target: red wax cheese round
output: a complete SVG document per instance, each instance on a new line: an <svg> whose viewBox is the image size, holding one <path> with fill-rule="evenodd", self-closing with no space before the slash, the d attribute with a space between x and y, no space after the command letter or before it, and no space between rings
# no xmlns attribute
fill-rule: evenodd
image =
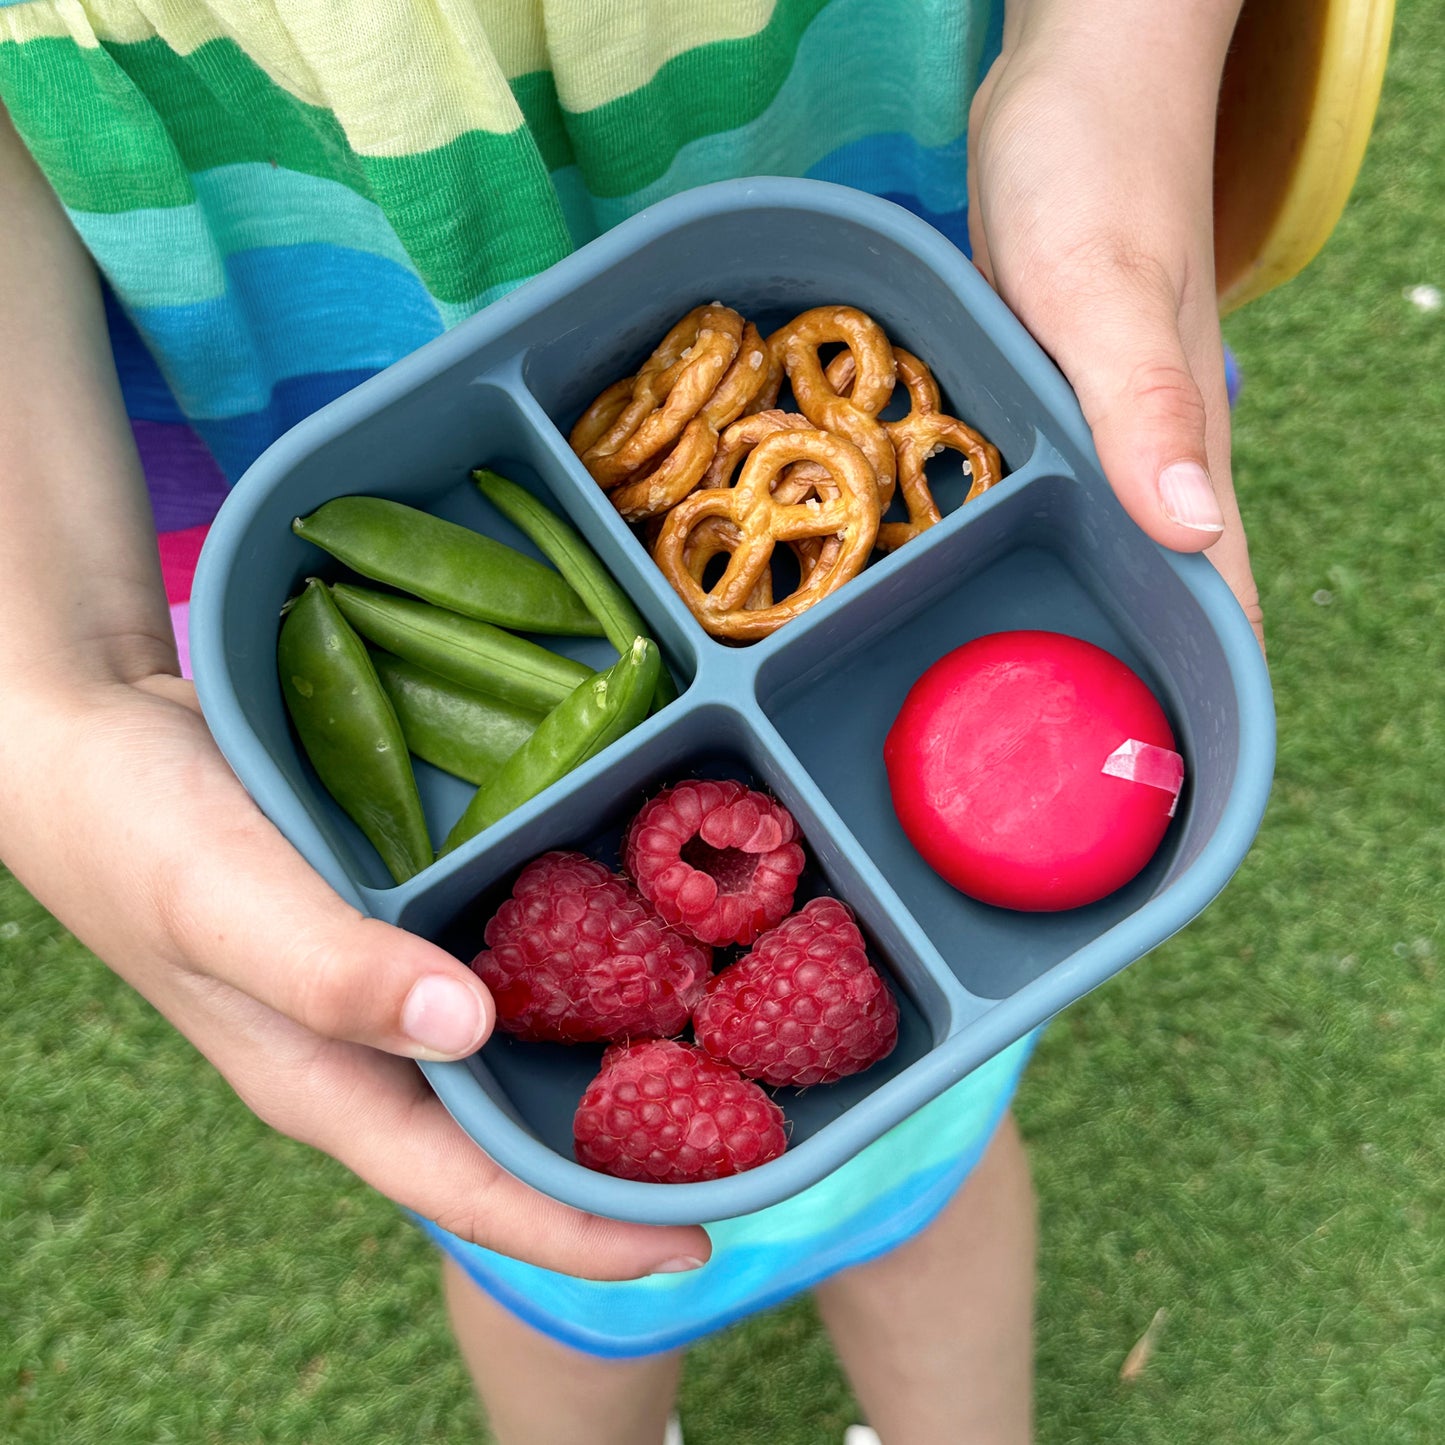
<svg viewBox="0 0 1445 1445"><path fill-rule="evenodd" d="M957 889L982 902L1018 910L1053 911L1080 906L1106 896L1136 876L1154 854L1165 834L1182 780L1182 765L1164 712L1146 685L1123 662L1088 642L1041 630L990 634L957 649L933 665L912 688L885 742L885 759L894 805L906 835L931 866Z"/></svg>

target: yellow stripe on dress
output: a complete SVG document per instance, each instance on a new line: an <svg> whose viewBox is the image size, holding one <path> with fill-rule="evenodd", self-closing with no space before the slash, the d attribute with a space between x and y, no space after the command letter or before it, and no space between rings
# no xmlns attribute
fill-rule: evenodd
<svg viewBox="0 0 1445 1445"><path fill-rule="evenodd" d="M273 83L306 104L331 110L355 152L363 156L398 157L435 150L472 131L507 135L523 127L523 117L494 54L474 0L373 0L341 10L322 0L55 0L55 4L0 9L5 31L17 40L67 36L83 47L135 44L158 39L182 57L190 55L209 42L228 38L237 44Z"/></svg>
<svg viewBox="0 0 1445 1445"><path fill-rule="evenodd" d="M489 41L498 66L509 80L549 69L545 19L546 0L460 0L476 12Z"/></svg>
<svg viewBox="0 0 1445 1445"><path fill-rule="evenodd" d="M80 5L73 0L57 0L56 4L21 4L0 8L0 41L21 44L40 39L71 39L82 48L97 49L99 43L89 19Z"/></svg>
<svg viewBox="0 0 1445 1445"><path fill-rule="evenodd" d="M608 25L600 32L596 22L597 0L535 0L545 12L547 44L559 96L566 111L576 113L594 109L636 91L654 79L666 63L691 50L722 41L741 40L763 31L773 16L777 0L683 0L683 4L660 0L613 0L608 6ZM481 0L484 12L492 7Z"/></svg>

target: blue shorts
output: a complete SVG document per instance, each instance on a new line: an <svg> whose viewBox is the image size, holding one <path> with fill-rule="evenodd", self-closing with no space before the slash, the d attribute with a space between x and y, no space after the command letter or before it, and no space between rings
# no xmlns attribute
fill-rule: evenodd
<svg viewBox="0 0 1445 1445"><path fill-rule="evenodd" d="M766 1210L706 1226L714 1249L707 1265L695 1271L620 1282L585 1281L511 1259L420 1221L436 1242L487 1293L528 1324L574 1349L609 1358L635 1357L683 1347L750 1314L776 1305L842 1270L889 1252L925 1227L944 1208L979 1161L1002 1120L1037 1038L1037 1030L995 1057L814 1186Z"/></svg>

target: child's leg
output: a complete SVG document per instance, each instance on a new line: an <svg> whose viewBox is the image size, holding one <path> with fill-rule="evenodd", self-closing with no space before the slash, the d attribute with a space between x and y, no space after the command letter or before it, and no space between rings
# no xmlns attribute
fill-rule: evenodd
<svg viewBox="0 0 1445 1445"><path fill-rule="evenodd" d="M607 1360L577 1352L532 1329L490 1298L450 1258L444 1262L444 1286L453 1329L499 1445L662 1445L668 1415L678 1389L682 1358L677 1352L632 1360Z"/></svg>
<svg viewBox="0 0 1445 1445"><path fill-rule="evenodd" d="M1035 1231L1034 1202L1025 1151L1010 1115L960 1192L929 1228L885 1257L832 1277L814 1291L820 1312L866 1416L885 1445L1021 1445L1030 1438Z"/></svg>

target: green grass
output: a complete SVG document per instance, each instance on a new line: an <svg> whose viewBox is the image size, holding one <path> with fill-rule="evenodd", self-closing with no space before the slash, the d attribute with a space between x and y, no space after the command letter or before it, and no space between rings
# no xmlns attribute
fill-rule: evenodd
<svg viewBox="0 0 1445 1445"><path fill-rule="evenodd" d="M1327 250L1300 280L1227 323L1247 379L1237 425L1237 475L1267 611L1280 731L1278 781L1259 843L1225 896L1196 925L1069 1012L1048 1033L1018 1101L1043 1204L1037 1408L1041 1442L1432 1442L1445 1438L1445 994L1441 950L1445 532L1440 389L1445 373L1445 313L1421 314L1401 298L1406 284L1445 281L1440 172L1445 126L1437 101L1445 15L1431 0L1402 7L1380 122L1354 200ZM18 1445L372 1441L454 1442L484 1438L442 1317L431 1250L396 1212L330 1161L267 1132L197 1055L6 878L0 878L0 1438ZM804 1301L703 1344L689 1363L683 1396L690 1445L833 1445L850 1417L848 1394ZM1168 1316L1143 1378L1120 1384L1124 1354L1159 1308Z"/></svg>

